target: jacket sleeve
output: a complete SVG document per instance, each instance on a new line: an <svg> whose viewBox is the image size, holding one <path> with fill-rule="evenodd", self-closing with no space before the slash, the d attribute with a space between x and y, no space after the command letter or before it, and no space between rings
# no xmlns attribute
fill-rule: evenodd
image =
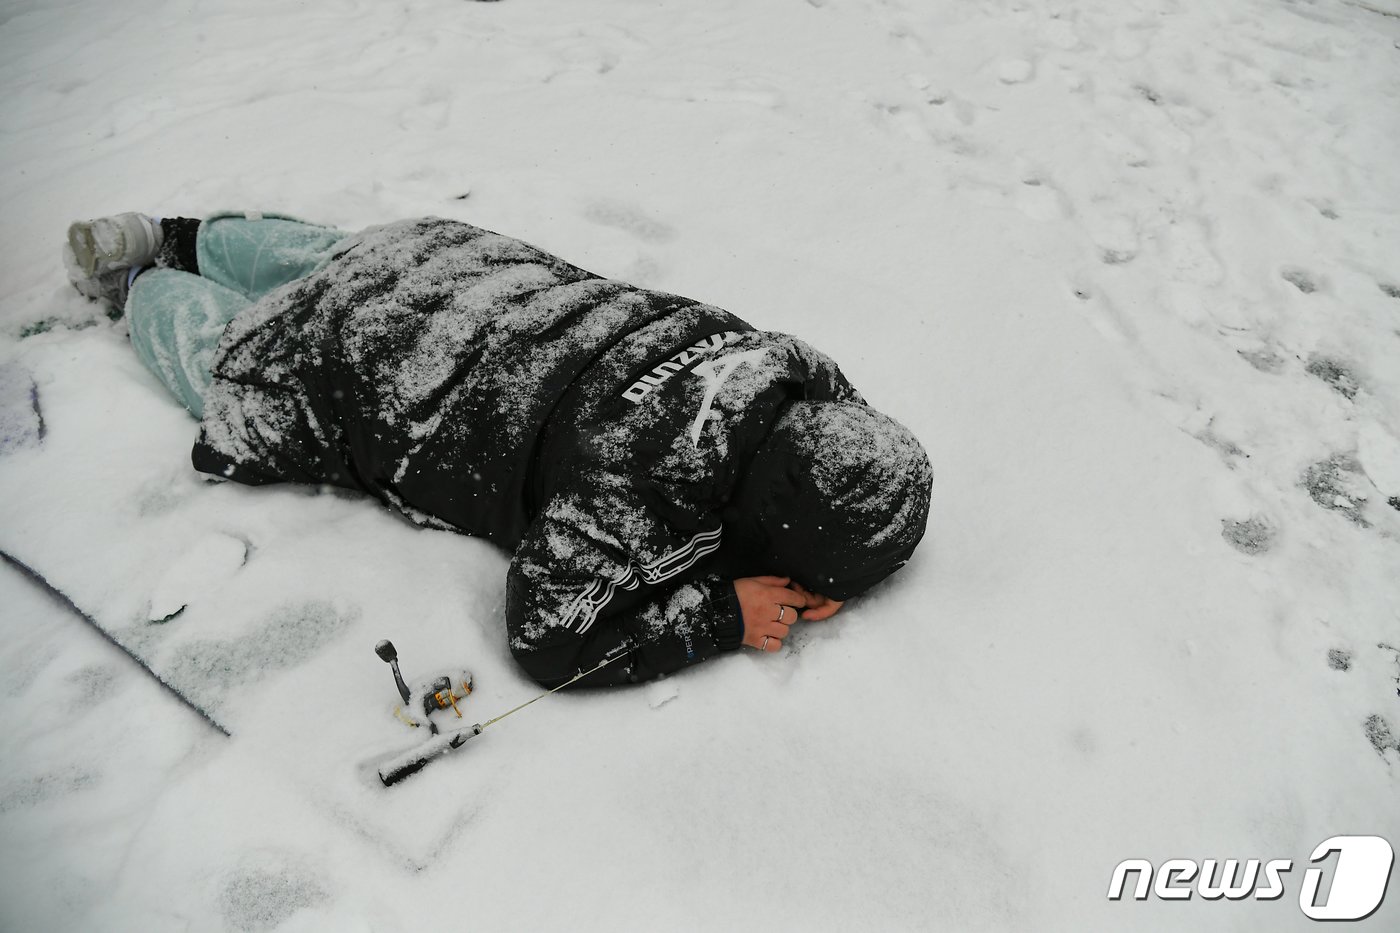
<svg viewBox="0 0 1400 933"><path fill-rule="evenodd" d="M192 465L200 472L250 485L260 485L279 482L316 483L325 481L321 463L312 451L314 432L292 390L283 386L246 383L216 376L205 400L205 411L199 436L192 450Z"/></svg>
<svg viewBox="0 0 1400 933"><path fill-rule="evenodd" d="M506 607L510 648L519 663L538 683L552 688L612 657L617 658L600 671L578 681L580 686L599 686L646 681L740 646L743 625L732 581L695 570L719 546L723 531L717 520L691 530L677 531L652 514L622 480L591 479L579 485L598 495L560 495L550 502L518 547L508 575Z"/></svg>

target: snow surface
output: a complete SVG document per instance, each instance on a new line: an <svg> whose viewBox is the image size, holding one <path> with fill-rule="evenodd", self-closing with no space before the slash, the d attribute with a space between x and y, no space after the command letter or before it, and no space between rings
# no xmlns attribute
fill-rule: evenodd
<svg viewBox="0 0 1400 933"><path fill-rule="evenodd" d="M0 927L6 930L835 929L1306 929L1296 898L1311 847L1334 833L1378 833L1400 846L1400 515L1386 500L1400 492L1400 4L1394 0L774 1L503 0L7 2L0 4L0 192L0 547L29 561L189 685L235 736L221 737L66 610L0 567ZM459 218L527 240L591 271L705 300L831 353L864 395L923 438L937 474L929 538L905 570L829 622L806 625L780 656L729 656L645 689L563 695L535 704L391 792L375 787L372 762L411 743L374 641L394 638L409 677L455 663L477 673L468 714L483 721L535 694L508 657L501 614L505 557L479 542L409 525L355 496L203 482L187 465L196 426L134 359L123 329L66 285L57 249L69 220L135 209L199 215L230 207L284 211L350 229L423 213ZM1274 903L1107 901L1112 866L1126 858L1293 858L1286 896ZM1396 929L1398 893L1359 928Z"/></svg>

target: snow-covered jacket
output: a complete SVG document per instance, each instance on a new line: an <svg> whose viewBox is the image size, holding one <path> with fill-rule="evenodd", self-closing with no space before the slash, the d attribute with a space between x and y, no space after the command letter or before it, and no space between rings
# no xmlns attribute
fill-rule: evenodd
<svg viewBox="0 0 1400 933"><path fill-rule="evenodd" d="M511 649L526 671L543 684L554 685L614 654L627 654L585 681L589 685L645 680L738 646L743 627L732 578L769 571L750 517L735 507L756 452L785 408L796 399L864 403L831 360L793 336L761 332L714 306L592 275L529 245L464 223L429 218L373 228L345 242L329 265L261 300L230 322L220 343L193 461L198 470L246 483L326 483L363 490L417 521L485 537L513 552L506 603ZM890 565L901 564L913 547L901 545Z"/></svg>

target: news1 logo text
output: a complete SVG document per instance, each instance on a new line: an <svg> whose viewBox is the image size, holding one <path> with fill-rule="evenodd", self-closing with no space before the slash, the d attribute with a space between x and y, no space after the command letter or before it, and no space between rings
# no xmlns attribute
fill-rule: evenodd
<svg viewBox="0 0 1400 933"><path fill-rule="evenodd" d="M1294 867L1292 859L1202 860L1171 858L1154 867L1147 859L1132 858L1121 861L1112 872L1107 898L1118 902L1128 896L1139 902L1153 896L1162 900L1189 900L1195 895L1206 901L1276 900L1284 896ZM1384 900L1394 859L1393 849L1384 837L1368 835L1336 835L1316 845L1308 860L1314 867L1305 868L1298 891L1298 905L1305 916L1317 921L1358 921L1374 914Z"/></svg>

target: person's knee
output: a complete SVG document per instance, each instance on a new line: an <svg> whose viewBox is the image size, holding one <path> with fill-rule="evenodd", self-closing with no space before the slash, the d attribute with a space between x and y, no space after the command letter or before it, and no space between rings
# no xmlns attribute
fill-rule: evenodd
<svg viewBox="0 0 1400 933"><path fill-rule="evenodd" d="M559 644L543 647L533 647L513 638L510 646L513 657L527 675L542 687L552 689L568 681L575 674L574 663L578 654L578 646L574 644Z"/></svg>

